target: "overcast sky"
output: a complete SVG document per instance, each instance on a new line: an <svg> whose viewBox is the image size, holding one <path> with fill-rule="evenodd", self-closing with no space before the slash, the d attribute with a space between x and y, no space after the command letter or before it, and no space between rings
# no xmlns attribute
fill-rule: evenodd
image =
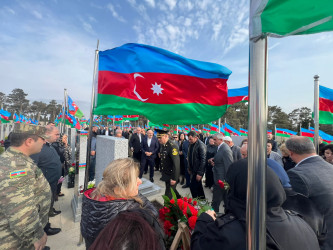
<svg viewBox="0 0 333 250"><path fill-rule="evenodd" d="M248 32L249 0L112 0L107 1L103 0L51 0L37 1L1 0L0 11L0 91L9 94L13 88L22 88L28 95L27 99L48 101L54 99L61 101L63 97L63 89L67 88L69 94L87 116L89 111L94 60L97 39L100 40L100 50L110 49L126 43L142 43L163 48L192 59L218 63L232 70L228 83L229 88L246 87L248 79ZM279 105L287 113L298 107L306 106L312 109L313 103L313 75L320 74L320 84L333 89L333 32L313 35L301 36L279 39L269 38L268 105Z"/></svg>

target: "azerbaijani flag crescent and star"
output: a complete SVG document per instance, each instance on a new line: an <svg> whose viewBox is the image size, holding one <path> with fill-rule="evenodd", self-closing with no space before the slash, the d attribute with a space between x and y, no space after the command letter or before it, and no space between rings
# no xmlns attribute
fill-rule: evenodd
<svg viewBox="0 0 333 250"><path fill-rule="evenodd" d="M333 89L330 89L326 87L320 85L319 88L319 124L333 124Z"/></svg>
<svg viewBox="0 0 333 250"><path fill-rule="evenodd" d="M171 124L203 124L218 119L225 113L228 104L227 89L227 81L231 71L225 67L217 64L188 59L174 53L152 46L131 43L109 50L99 52L99 65L97 95L97 104L94 110L94 114L101 115L110 115L121 114L125 115L136 114L144 115L152 122L158 124L166 123Z"/></svg>
<svg viewBox="0 0 333 250"><path fill-rule="evenodd" d="M231 105L240 102L244 102L248 101L248 86L244 87L235 89L228 89L228 104Z"/></svg>
<svg viewBox="0 0 333 250"><path fill-rule="evenodd" d="M297 135L297 132L292 131L288 129L278 128L276 128L275 135L276 136L287 137L291 137L293 135Z"/></svg>

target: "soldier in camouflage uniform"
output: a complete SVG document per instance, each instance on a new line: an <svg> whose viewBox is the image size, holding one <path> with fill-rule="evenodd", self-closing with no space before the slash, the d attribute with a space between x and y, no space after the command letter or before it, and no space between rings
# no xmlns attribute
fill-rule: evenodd
<svg viewBox="0 0 333 250"><path fill-rule="evenodd" d="M15 124L11 139L11 147L0 156L0 249L43 249L47 240L47 236L43 229L48 222L48 215L50 207L51 195L50 187L41 170L35 164L29 156L39 152L45 142L45 133L46 131L44 127L27 124Z"/></svg>
<svg viewBox="0 0 333 250"><path fill-rule="evenodd" d="M176 194L177 198L181 197L176 189L176 188L180 173L180 159L179 155L178 148L173 142L169 140L168 131L161 130L159 129L155 129L160 145L160 155L161 161L160 165L162 174L161 180L164 181L166 186L165 195L172 199L171 188Z"/></svg>

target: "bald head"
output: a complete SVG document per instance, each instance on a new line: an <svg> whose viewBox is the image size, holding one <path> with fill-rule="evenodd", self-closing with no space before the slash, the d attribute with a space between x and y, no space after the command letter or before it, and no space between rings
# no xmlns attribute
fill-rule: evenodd
<svg viewBox="0 0 333 250"><path fill-rule="evenodd" d="M285 144L288 150L294 153L299 155L315 153L315 149L314 145L310 139L306 137L301 136L297 136L287 140Z"/></svg>
<svg viewBox="0 0 333 250"><path fill-rule="evenodd" d="M298 163L304 159L311 156L315 156L316 154L314 145L310 139L306 137L298 136L296 136L288 139L285 144L290 153L290 156L295 163Z"/></svg>

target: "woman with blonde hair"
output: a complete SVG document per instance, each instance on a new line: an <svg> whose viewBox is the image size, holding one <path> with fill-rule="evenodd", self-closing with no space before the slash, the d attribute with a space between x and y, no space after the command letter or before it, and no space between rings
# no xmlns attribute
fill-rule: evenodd
<svg viewBox="0 0 333 250"><path fill-rule="evenodd" d="M283 166L285 170L286 171L287 171L292 168L295 167L296 163L291 159L289 151L284 143L280 146L280 150L282 154L282 158Z"/></svg>
<svg viewBox="0 0 333 250"><path fill-rule="evenodd" d="M103 180L98 184L97 188L90 189L84 192L82 205L81 226L81 233L85 240L87 249L90 247L100 232L108 223L112 219L120 212L132 209L142 208L147 210L151 215L157 218L158 214L156 209L145 197L138 193L138 188L142 181L138 178L139 174L139 165L131 158L127 158L125 159L119 159L114 161L107 166L103 173Z"/></svg>

